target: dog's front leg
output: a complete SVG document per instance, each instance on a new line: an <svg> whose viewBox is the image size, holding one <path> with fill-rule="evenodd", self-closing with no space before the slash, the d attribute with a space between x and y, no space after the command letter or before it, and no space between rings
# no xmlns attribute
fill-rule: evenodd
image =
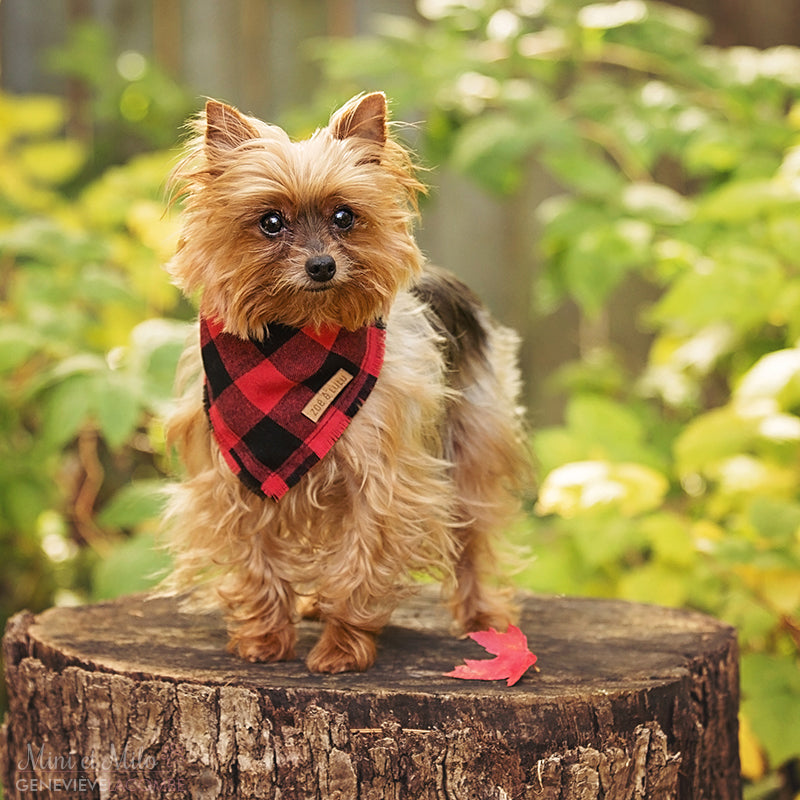
<svg viewBox="0 0 800 800"><path fill-rule="evenodd" d="M281 578L266 560L257 559L257 563L251 563L219 592L229 611L228 616L229 637L228 650L247 660L268 662L288 660L294 658L296 637L294 622L295 595L289 583Z"/></svg>
<svg viewBox="0 0 800 800"><path fill-rule="evenodd" d="M364 671L374 664L376 656L376 636L380 629L380 625L375 631L362 628L335 617L327 617L322 635L308 657L306 663L310 671L320 673L337 673L349 671Z"/></svg>
<svg viewBox="0 0 800 800"><path fill-rule="evenodd" d="M307 666L313 672L332 673L367 670L376 658L376 637L387 622L399 598L399 589L404 571L402 563L391 557L387 543L392 538L385 521L357 498L338 522L342 528L336 545L324 555L324 575L318 585L317 609L324 625L321 637L307 658Z"/></svg>

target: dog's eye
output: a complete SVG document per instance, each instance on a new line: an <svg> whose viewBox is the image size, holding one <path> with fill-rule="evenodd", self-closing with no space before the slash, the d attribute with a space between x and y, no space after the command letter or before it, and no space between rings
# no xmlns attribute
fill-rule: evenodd
<svg viewBox="0 0 800 800"><path fill-rule="evenodd" d="M281 214L276 211L269 211L260 218L259 223L260 230L267 236L272 237L276 236L282 232L286 226L285 221Z"/></svg>
<svg viewBox="0 0 800 800"><path fill-rule="evenodd" d="M333 224L340 230L345 231L353 227L355 220L355 214L349 207L341 207L334 212L332 219Z"/></svg>

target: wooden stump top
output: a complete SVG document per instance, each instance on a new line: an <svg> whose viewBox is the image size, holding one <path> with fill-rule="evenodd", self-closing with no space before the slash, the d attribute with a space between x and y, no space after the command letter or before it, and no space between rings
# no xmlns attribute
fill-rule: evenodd
<svg viewBox="0 0 800 800"><path fill-rule="evenodd" d="M428 591L401 606L380 638L378 661L368 672L325 676L309 674L302 660L320 634L321 623L305 620L299 624L298 657L294 661L272 664L251 664L226 652L227 637L221 614L180 613L174 598L151 598L141 595L88 606L52 608L40 614L17 619L25 628L29 652L49 664L131 674L147 679L253 687L332 689L361 692L388 689L397 692L551 698L580 694L628 692L683 680L691 669L693 660L727 648L735 634L731 627L705 615L663 607L608 600L530 596L525 599L520 626L527 636L531 650L538 656L539 673L532 670L513 688L502 682L464 681L441 676L467 658L492 658L477 643L450 635L450 619Z"/></svg>
<svg viewBox="0 0 800 800"><path fill-rule="evenodd" d="M193 788L169 797L395 797L375 790L386 757L394 764L384 786L397 785L397 797L439 798L440 787L459 778L463 793L450 789L452 798L678 798L739 796L737 735L738 679L736 638L732 628L702 614L619 601L525 596L521 624L541 671L531 671L513 688L499 682L463 681L442 676L466 658L491 658L477 643L449 635L449 618L427 590L401 607L381 637L377 664L365 674L310 675L302 660L321 631L319 622L300 622L297 660L278 664L249 664L227 653L225 627L220 615L181 613L174 599L135 596L96 605L19 614L10 621L4 643L11 709L4 732L3 774L7 787L18 778L16 769L28 743L63 740L79 750L80 733L54 730L70 724L61 713L58 721L29 723L32 698L39 691L43 703L52 702L53 681L87 699L92 683L104 684L103 693L125 692L128 710L146 687L158 687L159 703L176 703L168 725L161 719L157 731L117 731L120 720L101 720L110 741L143 743L155 760L169 745L175 773L208 770L220 792L204 794ZM312 745L293 753L293 737L324 718L332 729L324 737L328 751L343 754L353 785L335 794L330 781L324 789ZM221 751L245 729L266 730L272 742L269 759L261 744L248 756L262 787L249 795L247 768L235 769L235 791L225 781L225 758L241 759L242 741L227 756ZM208 740L173 755L191 716L184 701L188 695L210 706ZM578 794L568 781L582 781L581 770L589 770L601 794ZM297 789L303 758L314 773L314 789ZM376 757L376 745L390 750ZM25 672L25 689L17 686ZM71 688L61 685L68 674Z"/></svg>

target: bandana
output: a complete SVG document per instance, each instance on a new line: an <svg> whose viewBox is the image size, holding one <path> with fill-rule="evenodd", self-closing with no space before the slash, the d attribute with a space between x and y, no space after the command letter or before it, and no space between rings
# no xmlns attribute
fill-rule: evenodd
<svg viewBox="0 0 800 800"><path fill-rule="evenodd" d="M205 372L205 407L214 435L227 464L247 488L264 497L279 499L328 453L372 391L384 361L385 327L379 322L351 332L336 325L318 329L270 325L263 340L241 338L223 331L220 321L200 317L202 358Z"/></svg>

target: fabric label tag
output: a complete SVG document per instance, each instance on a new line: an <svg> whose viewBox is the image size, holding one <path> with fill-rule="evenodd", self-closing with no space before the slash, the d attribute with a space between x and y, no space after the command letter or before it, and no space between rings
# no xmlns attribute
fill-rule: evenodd
<svg viewBox="0 0 800 800"><path fill-rule="evenodd" d="M303 408L301 413L306 417L314 422L318 422L330 405L353 378L353 376L344 369L339 369L335 375L325 383L325 384Z"/></svg>

